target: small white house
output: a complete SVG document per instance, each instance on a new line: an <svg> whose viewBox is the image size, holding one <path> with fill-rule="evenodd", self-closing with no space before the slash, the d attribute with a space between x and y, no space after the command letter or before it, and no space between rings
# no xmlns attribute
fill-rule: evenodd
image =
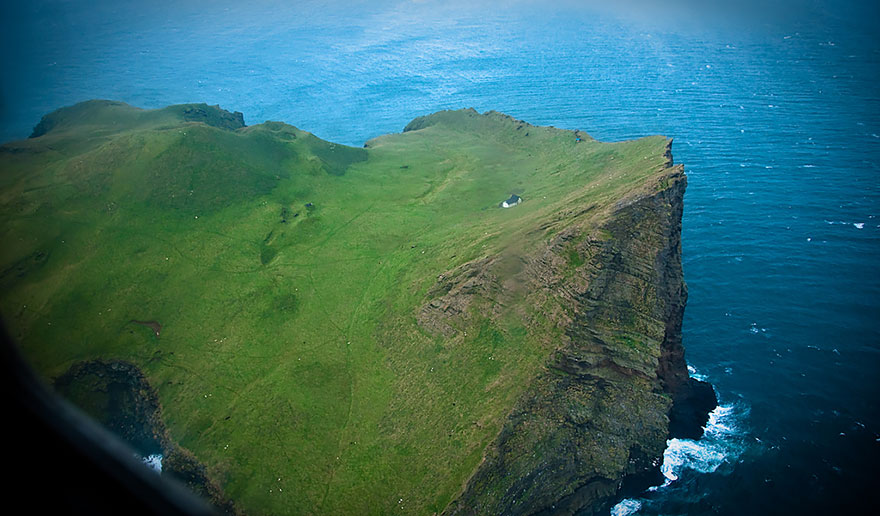
<svg viewBox="0 0 880 516"><path fill-rule="evenodd" d="M519 196L514 194L508 199L502 202L500 206L503 208L507 208L515 206L519 204L523 200Z"/></svg>

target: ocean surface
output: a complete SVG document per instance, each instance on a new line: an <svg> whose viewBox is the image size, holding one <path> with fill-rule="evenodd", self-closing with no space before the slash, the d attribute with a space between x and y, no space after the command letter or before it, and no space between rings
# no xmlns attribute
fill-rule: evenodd
<svg viewBox="0 0 880 516"><path fill-rule="evenodd" d="M359 146L376 135L399 131L414 117L443 109L497 110L536 124L583 130L602 140L613 141L660 133L675 138L673 153L689 174L683 225L684 270L691 293L683 327L691 373L713 383L721 400L701 441L671 440L663 469L667 483L616 505L613 514L838 514L859 506L876 508L880 458L880 48L877 2L796 1L707 8L705 2L665 2L662 8L631 1L607 10L585 1L547 6L537 2L322 2L38 1L0 6L0 141L25 138L43 113L90 98L109 98L148 108L186 102L204 102L243 112L247 123L279 119L335 142Z"/></svg>

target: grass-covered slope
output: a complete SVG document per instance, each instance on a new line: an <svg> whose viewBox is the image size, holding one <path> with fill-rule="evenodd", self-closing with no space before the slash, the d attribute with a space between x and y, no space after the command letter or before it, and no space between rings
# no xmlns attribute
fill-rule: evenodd
<svg viewBox="0 0 880 516"><path fill-rule="evenodd" d="M600 143L579 132L532 126L497 113L443 112L413 120L405 132L373 139L362 149L334 145L289 125L271 122L245 128L240 116L200 104L147 111L114 102L94 101L63 109L45 117L31 139L0 145L0 312L28 360L47 378L57 377L77 362L98 358L126 360L138 366L157 391L170 436L207 466L209 473L245 512L257 514L439 513L461 494L513 408L566 341L577 315L566 297L539 289L542 279L529 276L535 258L552 254L557 284L588 282L584 238L612 238L604 228L623 204L661 192L681 171L668 165L666 138L653 137L622 143ZM638 354L645 345L635 334L620 348ZM497 207L513 193L524 201L510 210ZM656 366L659 352L645 352L645 369Z"/></svg>

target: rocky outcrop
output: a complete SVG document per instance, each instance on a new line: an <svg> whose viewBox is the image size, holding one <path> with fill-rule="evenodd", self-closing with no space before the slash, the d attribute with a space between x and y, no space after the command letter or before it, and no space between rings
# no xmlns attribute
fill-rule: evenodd
<svg viewBox="0 0 880 516"><path fill-rule="evenodd" d="M245 125L242 113L237 111L231 112L224 110L217 105L211 106L204 104L183 105L183 120L190 122L199 122L222 129L230 130L234 130L245 127Z"/></svg>
<svg viewBox="0 0 880 516"><path fill-rule="evenodd" d="M531 289L559 298L568 311L563 342L517 404L459 497L445 511L446 515L497 514L606 514L626 482L644 485L656 479L668 437L698 437L716 400L711 386L688 377L681 339L681 323L687 295L681 267L681 219L686 177L681 166L672 166L670 153L667 168L648 191L636 192L613 208L599 228L589 231L574 227L562 231L542 253L528 258L524 276L532 279ZM425 307L424 312L460 309L448 294ZM463 286L451 286L444 291L454 293ZM465 286L477 276L466 274ZM562 269L575 267L573 275Z"/></svg>
<svg viewBox="0 0 880 516"><path fill-rule="evenodd" d="M101 127L102 123L112 124L115 129L130 128L164 127L172 120L203 123L209 126L224 130L233 131L246 127L242 112L229 112L216 105L212 106L204 103L175 105L156 110L143 110L118 101L104 100L88 100L71 106L63 107L43 116L30 135L29 139L38 138L56 131L75 129L81 132L88 127Z"/></svg>

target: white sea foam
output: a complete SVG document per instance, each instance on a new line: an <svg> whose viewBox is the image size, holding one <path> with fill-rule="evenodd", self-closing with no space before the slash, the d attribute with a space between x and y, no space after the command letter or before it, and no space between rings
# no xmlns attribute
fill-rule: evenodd
<svg viewBox="0 0 880 516"><path fill-rule="evenodd" d="M724 449L718 446L710 445L687 439L670 439L664 455L664 461L661 471L668 483L678 480L683 469L691 469L701 473L712 473L726 460L726 453Z"/></svg>
<svg viewBox="0 0 880 516"><path fill-rule="evenodd" d="M667 446L661 471L666 479L664 486L678 480L685 470L691 470L705 474L715 472L722 464L730 463L736 459L742 451L740 442L741 431L738 420L742 415L735 405L729 404L716 407L709 415L703 438L697 441L689 439L671 439L667 442Z"/></svg>
<svg viewBox="0 0 880 516"><path fill-rule="evenodd" d="M152 454L146 457L142 457L142 461L149 467L154 470L158 473L161 473L162 469L162 462L164 457L160 454Z"/></svg>
<svg viewBox="0 0 880 516"><path fill-rule="evenodd" d="M689 365L687 365L687 369L690 377L694 378L698 380L704 381L706 380L706 376L698 372L693 366Z"/></svg>
<svg viewBox="0 0 880 516"><path fill-rule="evenodd" d="M825 220L826 223L830 225L851 225L858 229L863 229L865 224L864 222L858 222L852 223L844 221L833 221Z"/></svg>
<svg viewBox="0 0 880 516"><path fill-rule="evenodd" d="M611 516L630 516L635 514L642 508L642 504L639 500L633 499L624 499L613 507L611 510Z"/></svg>
<svg viewBox="0 0 880 516"><path fill-rule="evenodd" d="M697 440L687 439L668 439L661 467L661 472L665 479L663 484L648 488L647 493L662 490L679 479L688 470L701 474L709 474L714 473L725 465L734 465L746 447L745 430L743 422L748 415L748 408L740 403L719 404L709 415L702 439ZM611 516L626 516L635 514L642 509L644 499L630 498L623 500L612 509ZM693 366L687 365L690 376L699 379L705 379ZM729 374L733 371L724 370Z"/></svg>

